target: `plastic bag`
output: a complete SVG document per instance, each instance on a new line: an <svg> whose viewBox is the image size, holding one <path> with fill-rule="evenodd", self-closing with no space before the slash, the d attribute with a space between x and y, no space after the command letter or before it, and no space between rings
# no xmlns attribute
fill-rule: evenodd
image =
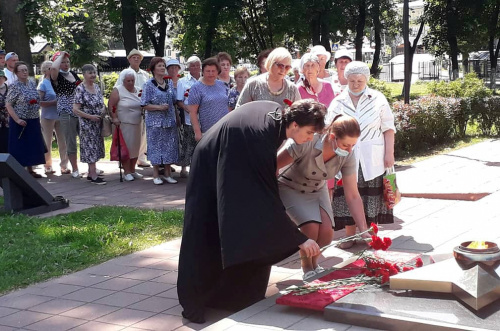
<svg viewBox="0 0 500 331"><path fill-rule="evenodd" d="M118 161L122 162L127 160L130 158L128 149L122 134L120 127L119 126L114 130L113 135L112 144L110 150L110 160L113 161Z"/></svg>
<svg viewBox="0 0 500 331"><path fill-rule="evenodd" d="M396 174L393 166L392 168L387 168L385 173L383 177L383 193L385 204L388 209L392 209L395 205L399 203L401 199L401 194L397 185L396 178Z"/></svg>

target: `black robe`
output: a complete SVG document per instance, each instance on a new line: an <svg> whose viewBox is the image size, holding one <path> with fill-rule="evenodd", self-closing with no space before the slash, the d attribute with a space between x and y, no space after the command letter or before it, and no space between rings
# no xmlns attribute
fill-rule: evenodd
<svg viewBox="0 0 500 331"><path fill-rule="evenodd" d="M184 309L183 316L195 322L203 323L205 307L214 307L238 311L264 298L272 265L293 254L307 239L289 218L280 199L276 173L276 151L286 138L286 126L281 122L281 105L270 101L256 101L244 105L231 112L205 133L194 151L187 188L183 234L179 260L178 291L179 300Z"/></svg>

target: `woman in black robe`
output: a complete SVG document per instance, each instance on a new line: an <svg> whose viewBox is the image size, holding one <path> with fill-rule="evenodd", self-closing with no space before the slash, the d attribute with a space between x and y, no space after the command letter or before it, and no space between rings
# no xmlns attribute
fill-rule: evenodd
<svg viewBox="0 0 500 331"><path fill-rule="evenodd" d="M323 130L325 106L310 99L298 101L284 111L279 104L271 101L255 101L242 106L224 117L205 134L196 147L192 160L189 181L187 187L183 235L180 253L178 280L178 298L184 309L183 316L196 323L204 323L205 306L230 310L240 310L264 298L272 265L295 253L300 248L308 256L319 255L319 248L315 241L309 239L299 231L287 215L280 199L276 173L276 152L285 139L292 138L298 144L312 140L314 133Z"/></svg>

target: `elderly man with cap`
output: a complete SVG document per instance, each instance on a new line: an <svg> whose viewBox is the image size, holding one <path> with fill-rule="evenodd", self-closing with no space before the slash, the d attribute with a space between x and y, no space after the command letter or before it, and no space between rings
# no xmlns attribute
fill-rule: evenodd
<svg viewBox="0 0 500 331"><path fill-rule="evenodd" d="M348 85L342 93L334 99L329 108L325 120L327 127L338 114L345 114L354 117L359 123L361 131L360 139L353 149L356 160L358 190L363 201L367 224L374 223L394 223L393 212L385 206L383 195L383 176L386 169L394 167L394 143L395 131L394 116L387 100L383 94L366 86L370 76L370 71L366 63L354 60L345 67L345 75ZM339 230L345 227L347 237L356 233L356 226L353 218L348 209L343 187L335 185L333 205L335 224L335 230ZM355 242L344 243L343 248L350 248Z"/></svg>
<svg viewBox="0 0 500 331"><path fill-rule="evenodd" d="M0 70L3 70L5 66L5 61L6 63L5 59L6 53L4 50L0 49Z"/></svg>
<svg viewBox="0 0 500 331"><path fill-rule="evenodd" d="M14 73L15 63L19 61L19 58L17 54L13 52L10 52L6 54L5 59L6 67L5 65L4 72L7 79L7 80L6 84L10 84L11 85L17 81L17 77Z"/></svg>
<svg viewBox="0 0 500 331"><path fill-rule="evenodd" d="M325 47L321 45L317 45L313 47L312 48L310 52L310 53L317 56L320 62L320 71L318 75L318 78L326 80L331 83L332 76L332 72L327 69L326 67L326 63L330 60L331 56L330 52L326 51Z"/></svg>
<svg viewBox="0 0 500 331"><path fill-rule="evenodd" d="M8 153L8 144L9 122L9 117L8 112L6 108L6 101L8 88L6 84L7 78L3 70L0 70L0 153Z"/></svg>
<svg viewBox="0 0 500 331"><path fill-rule="evenodd" d="M138 50L134 48L129 53L127 56L128 61L130 65L130 69L134 70L136 76L135 79L135 85L139 91L143 89L144 84L150 79L150 75L144 70L140 69L140 65L143 59L142 53ZM150 167L150 165L147 161L146 155L147 147L145 126L143 123L141 138L141 143L140 147L138 160L137 165L141 167ZM114 87L116 88L118 84L118 80Z"/></svg>
<svg viewBox="0 0 500 331"><path fill-rule="evenodd" d="M181 173L180 172L181 177L187 177L187 172L186 167L190 165L192 156L196 142L194 132L191 124L188 107L187 108L189 91L192 85L197 82L201 75L201 60L196 56L190 56L186 63L188 71L184 77L180 79L177 85L177 104L181 112L181 120L182 124L181 128L181 144L179 152L179 164L182 168Z"/></svg>
<svg viewBox="0 0 500 331"><path fill-rule="evenodd" d="M334 91L335 96L339 95L347 86L347 80L344 74L345 68L349 63L353 61L352 53L346 49L342 49L335 52L334 58L336 69L337 67L337 74L332 75L332 87Z"/></svg>

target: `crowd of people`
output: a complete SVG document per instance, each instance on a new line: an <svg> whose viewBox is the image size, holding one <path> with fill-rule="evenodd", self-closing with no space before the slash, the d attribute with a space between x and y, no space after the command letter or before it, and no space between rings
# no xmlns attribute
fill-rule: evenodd
<svg viewBox="0 0 500 331"><path fill-rule="evenodd" d="M152 58L149 65L149 73L138 68L143 58L139 51L133 49L128 55L130 67L122 71L109 99L108 105L114 125L122 131L130 156L123 164L126 182L142 178L135 167L148 161L153 165L153 184L178 183L171 175L171 165L181 165L180 177L188 177L183 237L179 262L178 293L184 316L195 322L203 322L205 307L242 308L264 297L271 265L299 250L305 281L325 270L318 264L319 249L331 243L334 231L345 228L348 236L365 231L371 223L394 223L392 210L386 207L383 196L383 174L394 165L394 117L388 102L382 93L368 87L370 72L367 64L353 60L351 53L341 50L334 53L335 73L326 68L332 54L319 44L301 57L299 68L291 80L292 55L283 47L263 51L257 58L258 75L251 77L246 67L238 67L231 77L232 56L224 52L203 61L193 55L183 64L176 59ZM80 136L80 162L88 164L88 181L97 184L105 184L95 163L105 156L100 124L106 109L101 90L95 82L97 69L92 65L82 66L83 82L70 68L70 54L60 51L42 65L43 79L37 88L28 78L28 67L14 54L0 51L0 67L4 56L6 67L0 73L0 152L9 152L37 178L32 166L44 163L47 174L54 171L50 154L50 141L55 130L61 157L61 173L79 177L75 137ZM341 248L346 249L363 242L352 240L342 242Z"/></svg>

